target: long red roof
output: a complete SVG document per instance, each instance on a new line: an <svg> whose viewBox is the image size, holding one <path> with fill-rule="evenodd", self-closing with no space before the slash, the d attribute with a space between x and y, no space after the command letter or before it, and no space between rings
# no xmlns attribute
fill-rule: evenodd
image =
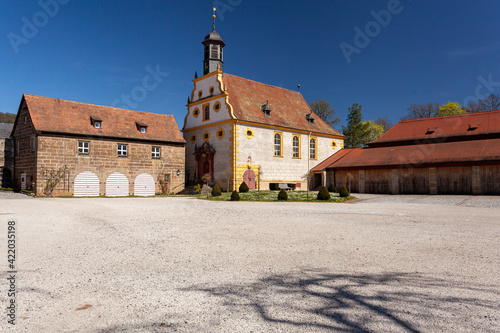
<svg viewBox="0 0 500 333"><path fill-rule="evenodd" d="M229 102L233 107L234 115L240 120L262 124L285 127L292 129L296 129L318 133L343 137L341 133L335 130L313 113L315 121L312 125L306 118L306 114L312 113L310 107L299 92L265 84L228 74L223 74L223 81L229 94ZM271 110L271 117L265 116L261 109L261 105L265 104L268 99Z"/></svg>
<svg viewBox="0 0 500 333"><path fill-rule="evenodd" d="M172 115L158 114L83 103L39 96L24 94L23 97L26 102L34 126L37 131L107 137L122 138L180 143L185 143L175 119ZM102 129L96 129L91 123L91 118L102 120ZM137 127L147 125L147 133L140 133Z"/></svg>
<svg viewBox="0 0 500 333"><path fill-rule="evenodd" d="M493 111L440 117L407 120L399 122L378 139L368 144L377 146L382 144L407 141L413 141L417 143L420 141L427 140L438 142L445 138L460 137L466 137L483 135L500 134L500 110Z"/></svg>
<svg viewBox="0 0 500 333"><path fill-rule="evenodd" d="M326 169L352 168L365 167L396 167L406 165L410 165L417 166L426 164L458 163L500 161L500 139L488 139L486 140L476 140L415 145L383 147L344 149L336 153L320 164L311 170L314 171L322 171Z"/></svg>

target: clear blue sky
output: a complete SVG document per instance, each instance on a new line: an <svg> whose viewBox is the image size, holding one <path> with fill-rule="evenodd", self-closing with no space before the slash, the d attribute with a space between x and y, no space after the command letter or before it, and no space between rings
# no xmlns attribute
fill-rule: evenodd
<svg viewBox="0 0 500 333"><path fill-rule="evenodd" d="M332 103L345 124L349 106L355 103L363 105L363 119L373 119L387 115L395 124L406 112L406 108L413 103L456 101L462 103L468 98L484 95L489 92L500 93L500 1L433 0L369 1L354 0L302 1L220 0L216 28L226 43L224 58L226 72L261 82L295 90L300 82L302 94L309 103L322 97ZM0 85L1 111L15 113L23 93L27 93L102 105L116 104L123 94L136 93L132 109L161 113L173 114L181 128L186 111L186 101L191 92L194 72L202 73L203 48L200 41L212 30L212 1L145 1L21 0L4 2L0 16ZM143 77L160 66L159 82L148 81L148 90L144 89ZM369 44L362 37L355 41L356 27L364 33L368 30ZM377 24L372 13L381 13ZM347 59L341 45L351 53Z"/></svg>

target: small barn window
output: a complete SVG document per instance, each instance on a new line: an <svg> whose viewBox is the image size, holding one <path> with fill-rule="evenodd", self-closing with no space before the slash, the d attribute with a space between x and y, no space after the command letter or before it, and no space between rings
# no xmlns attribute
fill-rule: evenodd
<svg viewBox="0 0 500 333"><path fill-rule="evenodd" d="M30 146L31 152L35 152L36 150L36 138L34 135L30 137Z"/></svg>
<svg viewBox="0 0 500 333"><path fill-rule="evenodd" d="M118 144L118 150L117 148L118 157L127 157L128 155L128 145L120 144Z"/></svg>
<svg viewBox="0 0 500 333"><path fill-rule="evenodd" d="M155 159L160 159L161 155L161 151L160 147L152 147L152 158Z"/></svg>
<svg viewBox="0 0 500 333"><path fill-rule="evenodd" d="M81 155L89 155L89 142L83 141L79 141L78 144L78 154Z"/></svg>

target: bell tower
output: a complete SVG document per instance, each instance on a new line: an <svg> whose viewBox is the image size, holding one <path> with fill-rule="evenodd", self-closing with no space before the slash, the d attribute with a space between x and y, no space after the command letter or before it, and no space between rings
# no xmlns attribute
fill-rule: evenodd
<svg viewBox="0 0 500 333"><path fill-rule="evenodd" d="M215 31L215 22L216 16L215 14L216 8L213 8L213 29L211 33L207 35L202 43L204 46L204 50L203 73L204 75L208 74L217 70L223 70L223 49L225 45L222 40L221 36Z"/></svg>

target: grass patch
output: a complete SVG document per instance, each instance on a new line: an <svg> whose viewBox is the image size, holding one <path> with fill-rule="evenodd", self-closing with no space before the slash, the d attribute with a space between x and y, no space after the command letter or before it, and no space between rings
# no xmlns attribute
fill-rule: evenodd
<svg viewBox="0 0 500 333"><path fill-rule="evenodd" d="M331 198L326 201L320 200L316 200L319 191L309 191L309 201L307 198L307 191L288 191L288 202L342 202L350 200L356 198L352 196L345 198L340 198L338 193L331 193ZM278 195L279 191L273 191L267 190L265 191L260 191L260 200L257 191L252 191L244 193L239 193L240 197L240 201L281 202L285 201L278 201ZM218 201L230 201L231 193L223 192L221 196L218 197L214 197L210 195L208 200L206 194L202 194L190 195L189 196L198 198L203 200Z"/></svg>

